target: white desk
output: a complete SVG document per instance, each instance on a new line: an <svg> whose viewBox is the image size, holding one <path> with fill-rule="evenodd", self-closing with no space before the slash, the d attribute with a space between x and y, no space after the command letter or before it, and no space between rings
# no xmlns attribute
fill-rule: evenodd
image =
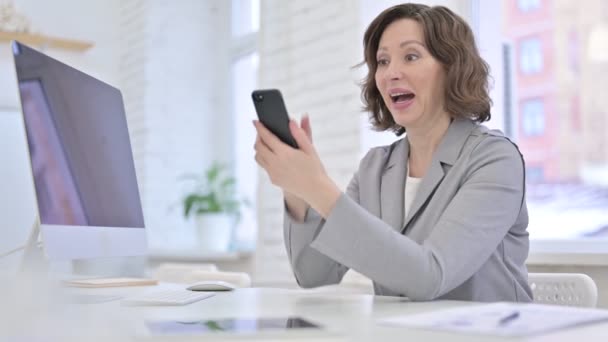
<svg viewBox="0 0 608 342"><path fill-rule="evenodd" d="M335 293L325 293L316 291L261 288L250 288L227 292L219 292L215 296L187 306L161 307L124 307L117 301L99 304L75 305L41 314L52 317L46 326L54 336L78 337L74 341L89 336L105 340L135 340L136 327L142 324L144 319L193 320L227 318L250 318L300 316L311 321L325 326L329 333L317 332L297 332L292 336L287 333L276 335L279 340L299 341L342 341L346 340L371 341L504 341L510 339L458 334L382 326L375 323L377 319L464 305L476 305L468 302L443 301L412 303L396 297L377 297L370 295ZM608 334L608 323L604 323L562 331L525 340L523 341L606 341ZM134 293L142 288L117 288L115 289L88 289L84 292L91 294ZM270 335L263 335L254 339L250 334L245 340L267 340ZM38 324L27 323L30 328L45 329ZM24 313L20 323L26 317L30 318L32 313ZM167 340L166 337L153 340ZM214 341L219 336L211 336ZM198 336L190 339L202 339Z"/></svg>

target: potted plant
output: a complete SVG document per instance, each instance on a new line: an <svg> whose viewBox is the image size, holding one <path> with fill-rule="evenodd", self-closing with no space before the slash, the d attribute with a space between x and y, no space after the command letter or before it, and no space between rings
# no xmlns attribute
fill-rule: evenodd
<svg viewBox="0 0 608 342"><path fill-rule="evenodd" d="M194 186L182 199L183 214L186 219L194 217L196 224L201 250L208 252L224 252L228 250L232 239L234 226L240 218L241 204L247 204L246 200L237 198L235 189L236 179L229 174L225 165L215 162L202 174L192 174L184 175L183 179L191 181Z"/></svg>

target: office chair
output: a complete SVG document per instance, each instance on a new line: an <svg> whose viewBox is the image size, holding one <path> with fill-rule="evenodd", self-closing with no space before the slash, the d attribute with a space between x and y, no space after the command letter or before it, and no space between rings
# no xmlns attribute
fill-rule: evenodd
<svg viewBox="0 0 608 342"><path fill-rule="evenodd" d="M575 273L529 273L528 278L528 282L533 292L535 303L583 307L595 307L597 303L597 287L592 278L585 274Z"/></svg>

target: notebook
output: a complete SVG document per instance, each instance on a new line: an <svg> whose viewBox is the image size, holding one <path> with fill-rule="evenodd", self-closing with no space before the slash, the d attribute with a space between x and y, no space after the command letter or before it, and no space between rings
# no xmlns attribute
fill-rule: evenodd
<svg viewBox="0 0 608 342"><path fill-rule="evenodd" d="M464 333L503 336L527 336L550 332L561 329L608 320L608 310L580 308L563 306L526 303L512 303L501 302L497 303L475 305L441 310L419 314L399 316L378 321L379 324Z"/></svg>
<svg viewBox="0 0 608 342"><path fill-rule="evenodd" d="M120 277L118 278L102 278L84 279L80 279L64 280L63 283L65 286L74 287L97 288L106 287L138 286L142 286L155 285L159 282L154 279L138 278L134 278Z"/></svg>

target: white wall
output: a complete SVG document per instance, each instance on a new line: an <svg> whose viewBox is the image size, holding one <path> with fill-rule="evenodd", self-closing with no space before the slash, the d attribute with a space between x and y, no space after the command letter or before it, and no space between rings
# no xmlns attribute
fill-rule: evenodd
<svg viewBox="0 0 608 342"><path fill-rule="evenodd" d="M132 137L132 142L151 250L165 250L169 248L177 251L196 247L194 237L191 232L193 221L185 222L181 215L180 201L184 184L178 182L178 178L185 173L200 173L215 160L233 162L233 120L229 105L230 59L230 1L208 0L154 1L136 0L121 4L120 13L121 42L123 50L120 66L121 79Z"/></svg>
<svg viewBox="0 0 608 342"><path fill-rule="evenodd" d="M358 163L359 149L359 94L355 75L350 68L361 60L356 46L360 40L358 32L358 2L349 0L327 1L291 1L270 0L262 1L260 37L260 88L281 88L291 116L299 119L302 113L309 112L311 119L314 142L329 174L342 188L346 185ZM282 236L282 199L280 191L272 185L264 172L260 172L258 198L259 235L257 244L255 280L259 282L294 282L288 263Z"/></svg>
<svg viewBox="0 0 608 342"><path fill-rule="evenodd" d="M0 216L2 220L0 226L0 253L10 250L25 243L30 229L34 222L35 212L35 207L33 187L31 178L27 176L30 172L27 154L25 137L23 133L23 124L21 116L17 111L6 111L0 110L0 147L2 151L0 158L0 190ZM18 264L20 253L0 260L0 270L6 268L14 269Z"/></svg>
<svg viewBox="0 0 608 342"><path fill-rule="evenodd" d="M77 52L52 49L42 49L46 53L116 86L118 78L118 57L116 41L118 36L117 21L117 0L95 1L59 0L50 2L31 0L15 0L15 8L31 20L33 31L63 38L86 40L95 43L93 48L85 52ZM0 155L0 217L2 217L0 247L0 252L22 245L27 237L35 216L35 200L26 149L26 143L21 115L18 109L19 101L16 80L9 43L0 43L0 109L0 147L3 151ZM16 266L17 255L0 261L0 269Z"/></svg>
<svg viewBox="0 0 608 342"><path fill-rule="evenodd" d="M116 41L119 34L117 22L118 17L116 11L118 0L96 1L60 0L50 2L34 0L15 0L14 4L18 12L24 14L30 21L33 32L64 38L88 41L95 44L93 48L83 53L53 49L43 49L44 52L111 84L116 85L118 77L118 70L117 66L118 58ZM0 94L0 105L18 107L18 102L12 60L8 43L1 43L0 48L0 68L4 69L3 75L10 75L10 77L3 76L0 80L0 86L3 90Z"/></svg>

